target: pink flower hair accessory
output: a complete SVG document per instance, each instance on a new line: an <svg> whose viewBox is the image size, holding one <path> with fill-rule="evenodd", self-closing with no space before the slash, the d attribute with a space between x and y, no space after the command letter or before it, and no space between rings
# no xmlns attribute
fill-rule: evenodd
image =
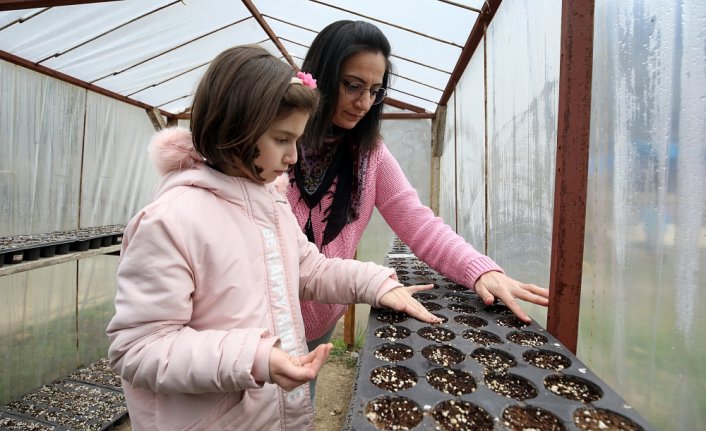
<svg viewBox="0 0 706 431"><path fill-rule="evenodd" d="M291 83L295 83L300 84L313 89L317 89L317 80L313 78L313 76L309 73L305 73L300 71L296 73L296 76L291 78Z"/></svg>

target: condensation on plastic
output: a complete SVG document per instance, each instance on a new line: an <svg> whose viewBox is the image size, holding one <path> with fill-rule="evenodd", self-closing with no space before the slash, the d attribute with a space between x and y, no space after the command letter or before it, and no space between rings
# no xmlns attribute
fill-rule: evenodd
<svg viewBox="0 0 706 431"><path fill-rule="evenodd" d="M485 127L484 98L477 95L484 95L484 75L483 52L484 48L481 43L477 49L456 89L456 134L458 142L456 149L456 156L458 160L456 175L456 198L458 211L456 213L459 234L482 253L488 253L485 249L485 209L486 204L485 189Z"/></svg>
<svg viewBox="0 0 706 431"><path fill-rule="evenodd" d="M77 228L83 116L85 101L85 90L5 62L0 62L0 106L4 107L0 112L0 197L0 236L31 234Z"/></svg>
<svg viewBox="0 0 706 431"><path fill-rule="evenodd" d="M596 1L593 82L593 107L584 271L578 355L641 411L645 413L657 429L685 430L706 429L704 381L706 377L706 316L706 196L706 56L704 34L706 11L701 0L621 2Z"/></svg>
<svg viewBox="0 0 706 431"><path fill-rule="evenodd" d="M488 78L488 166L489 254L515 279L548 287L552 234L554 183L560 48L561 6L552 1L525 1L512 2L511 7L501 7L489 28L487 43ZM528 305L525 309L544 326L545 309Z"/></svg>
<svg viewBox="0 0 706 431"><path fill-rule="evenodd" d="M439 215L452 229L457 230L456 217L456 208L457 204L456 197L456 150L457 146L455 133L456 107L457 106L455 93L449 100L447 107L445 124L440 125L439 127L444 127L444 141L441 150L439 173Z"/></svg>
<svg viewBox="0 0 706 431"><path fill-rule="evenodd" d="M431 140L431 120L421 119L423 120L385 120L382 124L382 134L385 144L399 163L408 180L417 191L421 202L425 205L429 205L430 199L430 173L431 149L429 144ZM395 235L377 210L375 210L360 242L357 255L360 260L367 261L383 262L386 254Z"/></svg>
<svg viewBox="0 0 706 431"><path fill-rule="evenodd" d="M79 260L79 276L77 293L78 309L78 358L80 364L87 364L93 362L97 359L106 357L109 343L104 331L115 312L114 302L116 287L116 276L118 259L113 256L97 256L92 258Z"/></svg>
<svg viewBox="0 0 706 431"><path fill-rule="evenodd" d="M76 349L76 262L56 265L0 277L0 302L2 309L0 316L0 383L0 404L4 404L14 398L58 377L78 367Z"/></svg>
<svg viewBox="0 0 706 431"><path fill-rule="evenodd" d="M144 109L138 108L89 91L86 118L85 143L82 182L81 227L99 226L115 224L124 224L140 209L151 201L154 186L159 178L148 157L147 150L149 141L154 133L154 128Z"/></svg>

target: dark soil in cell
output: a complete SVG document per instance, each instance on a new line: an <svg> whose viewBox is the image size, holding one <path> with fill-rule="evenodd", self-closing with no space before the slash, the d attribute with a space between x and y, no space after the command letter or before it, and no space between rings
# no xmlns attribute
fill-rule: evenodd
<svg viewBox="0 0 706 431"><path fill-rule="evenodd" d="M410 388L416 385L417 381L417 377L415 373L408 368L400 366L382 366L372 370L370 376L370 381L379 388L395 392L401 390Z"/></svg>
<svg viewBox="0 0 706 431"><path fill-rule="evenodd" d="M442 298L451 302L455 302L460 303L469 301L469 298L463 295L457 294L448 293L443 295Z"/></svg>
<svg viewBox="0 0 706 431"><path fill-rule="evenodd" d="M480 318L476 316L468 315L459 315L452 318L455 322L463 325L472 327L477 328L487 326L488 322L484 319Z"/></svg>
<svg viewBox="0 0 706 431"><path fill-rule="evenodd" d="M480 407L467 401L459 400L447 400L440 403L435 406L431 413L432 418L435 420L441 430L448 431L460 431L464 430L483 431L489 431L493 430L493 419L490 414Z"/></svg>
<svg viewBox="0 0 706 431"><path fill-rule="evenodd" d="M422 348L422 354L425 358L434 363L446 367L462 362L465 358L464 353L455 347L447 345L430 345Z"/></svg>
<svg viewBox="0 0 706 431"><path fill-rule="evenodd" d="M421 292L416 292L412 294L412 298L413 297L419 301L429 301L437 299L439 297L436 295L431 293Z"/></svg>
<svg viewBox="0 0 706 431"><path fill-rule="evenodd" d="M506 408L502 414L502 419L505 426L511 431L541 430L548 431L564 431L565 429L560 419L550 412L540 408L532 406L524 406L514 405Z"/></svg>
<svg viewBox="0 0 706 431"><path fill-rule="evenodd" d="M487 331L476 329L471 329L463 331L462 336L466 339L472 342L486 346L493 344L502 344L503 342L501 338L497 335L493 333Z"/></svg>
<svg viewBox="0 0 706 431"><path fill-rule="evenodd" d="M460 395L471 393L476 390L476 384L475 380L471 374L465 371L443 368L438 368L430 371L426 374L427 381L431 386L440 391L451 395L462 396Z"/></svg>
<svg viewBox="0 0 706 431"><path fill-rule="evenodd" d="M512 311L506 306L498 303L484 307L486 308L483 309L487 312L502 315L513 315Z"/></svg>
<svg viewBox="0 0 706 431"><path fill-rule="evenodd" d="M6 410L75 429L88 430L98 430L106 423L110 423L125 412L125 401L122 392L108 390L95 386L67 381L58 381L49 385L45 385L36 391L25 395L18 400L10 402L5 406Z"/></svg>
<svg viewBox="0 0 706 431"><path fill-rule="evenodd" d="M466 287L462 285L458 284L450 284L452 285L447 285L446 288L448 290L456 292L470 292L470 290Z"/></svg>
<svg viewBox="0 0 706 431"><path fill-rule="evenodd" d="M505 327L516 328L524 328L530 324L521 320L517 317L513 315L506 315L508 316L503 316L497 319L496 318L496 323L501 326Z"/></svg>
<svg viewBox="0 0 706 431"><path fill-rule="evenodd" d="M5 431L48 431L67 430L67 428L61 428L30 419L8 414L4 412L0 412L0 430Z"/></svg>
<svg viewBox="0 0 706 431"><path fill-rule="evenodd" d="M420 301L420 302L429 312L437 311L443 308L442 306L437 303L429 301Z"/></svg>
<svg viewBox="0 0 706 431"><path fill-rule="evenodd" d="M114 388L122 388L122 382L120 378L109 366L107 358L102 358L86 367L79 369L67 376L67 379L82 381Z"/></svg>
<svg viewBox="0 0 706 431"><path fill-rule="evenodd" d="M555 394L565 398L586 403L598 400L603 396L602 391L597 385L587 380L580 377L569 375L561 375L557 374L548 376L544 380L544 386L550 391Z"/></svg>
<svg viewBox="0 0 706 431"><path fill-rule="evenodd" d="M392 324L399 323L406 321L409 317L408 315L402 312L395 311L389 310L382 310L376 317L377 320L383 322Z"/></svg>
<svg viewBox="0 0 706 431"><path fill-rule="evenodd" d="M523 359L528 363L536 367L544 369L548 369L556 371L560 371L570 366L571 362L567 357L559 353L546 350L529 350L523 353Z"/></svg>
<svg viewBox="0 0 706 431"><path fill-rule="evenodd" d="M492 373L492 372L485 375L485 382L488 387L495 392L501 395L521 401L524 400L536 397L538 394L537 390L531 382L523 377L514 374L504 373Z"/></svg>
<svg viewBox="0 0 706 431"><path fill-rule="evenodd" d="M425 276L429 276L433 275L433 273L429 271L423 270L417 270L412 272L413 274L418 275Z"/></svg>
<svg viewBox="0 0 706 431"><path fill-rule="evenodd" d="M383 397L372 400L366 407L365 414L368 420L379 429L384 430L409 430L415 427L422 421L423 417L422 411L416 403L410 399L403 397Z"/></svg>
<svg viewBox="0 0 706 431"><path fill-rule="evenodd" d="M445 316L438 313L432 313L432 314L441 319L440 325L441 324L448 322L448 318Z"/></svg>
<svg viewBox="0 0 706 431"><path fill-rule="evenodd" d="M510 354L502 350L489 348L478 348L471 353L471 357L487 368L497 372L504 371L517 365L515 358Z"/></svg>
<svg viewBox="0 0 706 431"><path fill-rule="evenodd" d="M602 409L580 408L573 412L573 419L574 423L580 430L589 431L643 431L643 428L629 419L617 413L608 410Z"/></svg>
<svg viewBox="0 0 706 431"><path fill-rule="evenodd" d="M446 307L454 312L470 314L470 313L474 313L478 310L476 308L468 304L451 303Z"/></svg>
<svg viewBox="0 0 706 431"><path fill-rule="evenodd" d="M375 336L379 338L385 339L393 342L397 340L406 338L411 335L411 331L406 327L390 325L390 326L381 327L375 330Z"/></svg>
<svg viewBox="0 0 706 431"><path fill-rule="evenodd" d="M376 349L374 353L375 357L381 360L385 360L391 362L396 362L405 360L411 358L414 354L413 349L406 345L402 344L384 344Z"/></svg>
<svg viewBox="0 0 706 431"><path fill-rule="evenodd" d="M406 275L410 274L410 272L405 270L396 270L396 273L399 275Z"/></svg>
<svg viewBox="0 0 706 431"><path fill-rule="evenodd" d="M455 339L455 334L450 330L445 328L437 327L425 327L418 330L417 334L422 337L429 340L441 343L441 342L445 342Z"/></svg>
<svg viewBox="0 0 706 431"><path fill-rule="evenodd" d="M537 347L541 346L547 343L548 341L547 337L543 335L534 332L528 331L515 331L508 334L507 337L508 340L516 344L524 346Z"/></svg>

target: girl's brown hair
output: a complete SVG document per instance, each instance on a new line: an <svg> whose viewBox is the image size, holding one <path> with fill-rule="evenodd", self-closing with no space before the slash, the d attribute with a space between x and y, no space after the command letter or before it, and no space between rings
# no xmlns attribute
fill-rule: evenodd
<svg viewBox="0 0 706 431"><path fill-rule="evenodd" d="M317 90L298 84L290 84L295 71L290 66L276 58L266 50L256 45L244 45L226 49L214 59L202 78L195 93L192 107L190 124L195 148L206 159L208 164L220 170L227 166L234 166L239 163L259 180L263 180L259 174L262 170L253 163L259 154L256 142L276 120L298 108L313 113L318 105L319 97Z"/></svg>

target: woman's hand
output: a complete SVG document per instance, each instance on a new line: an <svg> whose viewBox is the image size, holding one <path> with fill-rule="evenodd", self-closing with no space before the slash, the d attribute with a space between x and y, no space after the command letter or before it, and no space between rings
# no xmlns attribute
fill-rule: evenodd
<svg viewBox="0 0 706 431"><path fill-rule="evenodd" d="M286 391L290 391L299 386L315 378L329 355L334 345L330 343L320 345L314 350L303 356L297 357L292 357L282 350L276 347L272 349L269 359L269 370L272 381Z"/></svg>
<svg viewBox="0 0 706 431"><path fill-rule="evenodd" d="M476 281L475 288L476 292L487 305L492 304L496 298L502 301L517 317L526 322L531 322L531 318L524 312L518 303L515 298L521 299L525 301L544 306L548 306L548 301L549 291L533 284L527 284L519 282L498 271L491 271L484 274Z"/></svg>
<svg viewBox="0 0 706 431"><path fill-rule="evenodd" d="M411 296L415 292L432 289L433 284L425 285L403 286L394 288L381 297L380 301L380 305L398 311L403 312L422 321L433 324L440 323L442 320L428 311L424 306Z"/></svg>

